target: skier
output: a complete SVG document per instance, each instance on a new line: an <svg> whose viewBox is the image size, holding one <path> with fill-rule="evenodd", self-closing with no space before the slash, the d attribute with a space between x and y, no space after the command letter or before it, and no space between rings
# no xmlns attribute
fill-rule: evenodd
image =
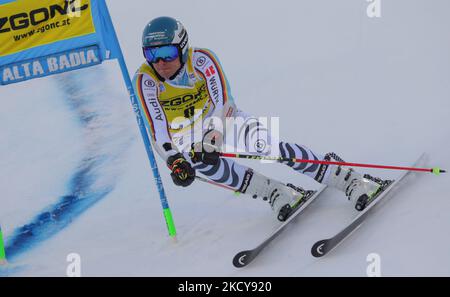
<svg viewBox="0 0 450 297"><path fill-rule="evenodd" d="M269 202L277 218L281 221L285 220L294 206L305 196L305 191L301 188L286 184L266 176L232 160L219 157L219 153L223 148L223 132L215 129L217 125L204 125L208 119L218 117L224 119L241 116L244 120L244 126L237 137L246 149L253 147L258 155L267 155L276 150L284 158L342 161L336 154L330 153L323 155L315 153L303 145L279 141L274 144L270 143L270 132L258 119L238 109L230 92L230 87L218 58L211 50L189 47L187 30L180 22L170 17L158 17L149 22L143 31L142 42L143 53L146 60L136 72L133 83L153 146L166 163L171 172L172 180L176 185L186 187L191 185L198 173L216 183L221 184L254 198L260 197ZM299 173L305 174L318 182L335 188L344 192L348 199L356 203L360 199L371 199L381 187L382 180L358 172L349 167L333 165L324 165L305 163L282 162ZM197 130L199 122L202 137L197 142L185 136ZM249 140L249 135L257 135L256 139Z"/></svg>

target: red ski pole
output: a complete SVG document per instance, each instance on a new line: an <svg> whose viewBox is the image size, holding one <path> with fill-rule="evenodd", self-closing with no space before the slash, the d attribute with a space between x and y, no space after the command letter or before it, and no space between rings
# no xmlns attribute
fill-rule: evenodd
<svg viewBox="0 0 450 297"><path fill-rule="evenodd" d="M371 164L353 163L333 161L316 160L302 159L288 158L269 156L249 155L245 154L225 153L219 153L222 157L247 159L266 160L285 161L289 162L304 163L323 164L347 166L358 167L375 168L397 170L404 170L422 172L429 172L438 175L447 171L439 168L440 167L427 168L405 167L397 166L379 165Z"/></svg>

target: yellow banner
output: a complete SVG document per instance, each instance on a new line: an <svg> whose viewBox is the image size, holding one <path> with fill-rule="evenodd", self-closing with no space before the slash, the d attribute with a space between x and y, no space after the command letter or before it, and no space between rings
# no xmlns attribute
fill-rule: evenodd
<svg viewBox="0 0 450 297"><path fill-rule="evenodd" d="M0 5L0 56L4 56L26 50L34 47L72 38L87 35L95 32L91 9L91 0L18 0L18 1L2 5Z"/></svg>

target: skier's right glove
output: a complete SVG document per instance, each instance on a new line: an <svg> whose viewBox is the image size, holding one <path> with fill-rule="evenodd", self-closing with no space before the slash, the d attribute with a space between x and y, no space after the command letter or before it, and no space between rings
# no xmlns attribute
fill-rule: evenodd
<svg viewBox="0 0 450 297"><path fill-rule="evenodd" d="M172 171L171 176L173 181L176 185L186 187L190 185L195 179L195 170L192 168L190 163L179 153L178 154L171 156L167 159L167 164L170 170Z"/></svg>
<svg viewBox="0 0 450 297"><path fill-rule="evenodd" d="M205 149L205 145L201 143L196 143L191 145L191 150L189 153L189 155L193 163L201 162L207 165L216 165L219 161L220 156L219 152L216 151L216 148L209 149Z"/></svg>
<svg viewBox="0 0 450 297"><path fill-rule="evenodd" d="M220 160L220 149L222 145L223 139L223 134L216 130L211 129L204 132L203 138L201 142L193 143L191 146L191 151L189 152L189 156L194 164L198 162L201 162L207 165L216 165Z"/></svg>

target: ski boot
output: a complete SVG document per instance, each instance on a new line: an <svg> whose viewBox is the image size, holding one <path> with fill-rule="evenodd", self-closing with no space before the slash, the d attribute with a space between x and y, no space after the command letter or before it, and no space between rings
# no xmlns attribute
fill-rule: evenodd
<svg viewBox="0 0 450 297"><path fill-rule="evenodd" d="M365 209L371 202L375 200L378 196L392 181L393 180L383 180L379 178L370 176L369 174L364 174L363 179L366 181L370 181L378 185L378 188L377 188L373 191L360 195L356 200L355 205L355 209L359 211L361 211Z"/></svg>
<svg viewBox="0 0 450 297"><path fill-rule="evenodd" d="M274 202L272 203L272 207L276 214L278 212L277 220L281 221L285 221L291 214L294 210L300 206L304 202L306 197L315 191L307 191L302 188L294 186L293 184L288 183L285 187L289 188L289 195L285 195L280 197L276 197Z"/></svg>
<svg viewBox="0 0 450 297"><path fill-rule="evenodd" d="M311 191L306 191L302 188L296 187L291 184L284 185L280 182L264 176L256 172L252 172L252 175L249 181L248 186L243 193L251 195L253 198L262 197L263 201L268 201L278 220L281 221L285 221L296 207L297 207L303 202L303 198Z"/></svg>
<svg viewBox="0 0 450 297"><path fill-rule="evenodd" d="M326 184L344 192L350 201L354 201L356 210L361 211L375 199L392 181L388 180L383 180L379 178L370 176L369 174L362 175L354 170L354 169L342 166L331 165L330 172L326 182Z"/></svg>

